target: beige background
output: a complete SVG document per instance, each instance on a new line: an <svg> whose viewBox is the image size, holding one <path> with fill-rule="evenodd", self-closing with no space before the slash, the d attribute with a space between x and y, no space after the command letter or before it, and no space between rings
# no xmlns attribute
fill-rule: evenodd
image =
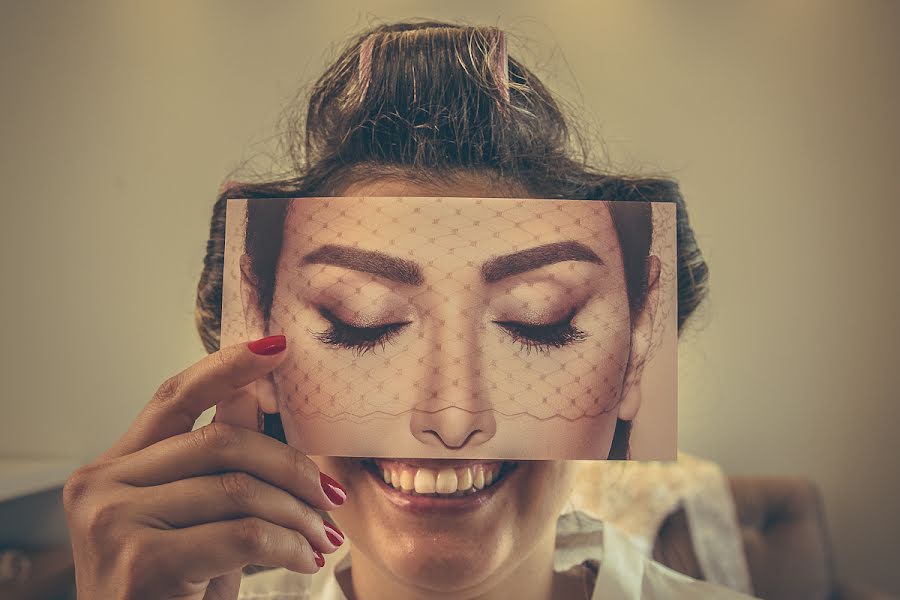
<svg viewBox="0 0 900 600"><path fill-rule="evenodd" d="M4 3L0 9L0 142L3 371L0 455L90 458L110 444L162 380L203 354L192 324L193 295L204 249L210 206L219 183L246 157L265 169L279 111L297 88L319 73L337 41L373 20L421 15L500 25L520 34L528 49L524 56L603 138L616 165L670 173L680 179L711 270L712 297L680 344L679 440L683 449L719 461L730 473L785 473L811 476L823 489L840 575L900 592L898 427L900 404L896 390L898 319L897 257L900 76L900 4L893 2L594 2L463 2L390 1L333 4L200 2L176 3Z"/></svg>

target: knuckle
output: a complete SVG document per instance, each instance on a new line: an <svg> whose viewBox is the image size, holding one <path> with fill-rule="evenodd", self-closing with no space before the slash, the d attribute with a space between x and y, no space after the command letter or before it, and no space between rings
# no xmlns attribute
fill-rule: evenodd
<svg viewBox="0 0 900 600"><path fill-rule="evenodd" d="M297 532L292 532L291 546L293 551L289 555L289 560L292 563L285 566L294 571L301 572L313 573L318 569L310 566L315 565L315 561L312 552L312 545L306 537Z"/></svg>
<svg viewBox="0 0 900 600"><path fill-rule="evenodd" d="M229 354L227 349L222 349L208 356L209 361L208 366L210 369L218 371L227 368L229 361Z"/></svg>
<svg viewBox="0 0 900 600"><path fill-rule="evenodd" d="M239 370L240 366L237 359L238 353L232 348L227 348L215 353L211 358L210 368L227 382L233 381L236 374Z"/></svg>
<svg viewBox="0 0 900 600"><path fill-rule="evenodd" d="M243 472L228 472L220 475L220 482L226 496L234 503L238 505L245 505L250 503L260 495L260 487L258 481L252 476Z"/></svg>
<svg viewBox="0 0 900 600"><path fill-rule="evenodd" d="M153 399L157 404L167 405L172 403L178 396L182 386L183 380L182 374L177 374L167 379L159 386L154 394Z"/></svg>
<svg viewBox="0 0 900 600"><path fill-rule="evenodd" d="M235 543L240 550L246 554L257 554L268 546L271 542L269 533L263 522L259 519L253 518L246 518L235 521L234 532Z"/></svg>
<svg viewBox="0 0 900 600"><path fill-rule="evenodd" d="M197 430L201 445L206 449L212 451L220 451L228 449L232 447L238 443L240 438L240 431L237 427L227 424L219 422L213 422Z"/></svg>
<svg viewBox="0 0 900 600"><path fill-rule="evenodd" d="M104 501L93 503L84 513L82 520L82 524L83 530L90 540L102 541L108 538L111 531L118 522L122 519L124 506L117 500L111 498Z"/></svg>
<svg viewBox="0 0 900 600"><path fill-rule="evenodd" d="M318 482L319 478L318 467L304 454L289 446L285 446L285 450L291 470L299 476L303 480L308 480Z"/></svg>
<svg viewBox="0 0 900 600"><path fill-rule="evenodd" d="M303 530L316 533L320 533L324 538L324 522L321 516L314 510L304 503L301 503L301 508L297 511L299 520Z"/></svg>
<svg viewBox="0 0 900 600"><path fill-rule="evenodd" d="M66 480L63 487L63 505L67 513L71 513L76 508L81 505L89 494L92 488L92 479L93 469L91 465L86 465L73 472Z"/></svg>

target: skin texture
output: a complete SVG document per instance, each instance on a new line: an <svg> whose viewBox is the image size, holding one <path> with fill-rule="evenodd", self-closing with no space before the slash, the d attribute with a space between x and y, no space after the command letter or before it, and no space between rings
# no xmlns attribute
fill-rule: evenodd
<svg viewBox="0 0 900 600"><path fill-rule="evenodd" d="M414 514L390 503L359 457L312 456L321 469L332 474L350 490L347 502L332 515L352 542L352 581L343 582L348 598L525 598L574 597L567 581L555 577L552 568L556 518L571 494L575 465L572 461L520 461L487 504L464 516L444 513ZM394 320L427 320L442 306L440 293L436 297L336 266L303 265L301 257L334 239L334 232L321 225L302 235L286 236L271 317L293 340L292 355L296 359L275 372L275 386L290 392L306 375L303 364L333 364L335 375L314 382L321 387L336 386L332 394L349 393L344 378L365 360L371 374L386 356L402 362L404 348L416 358L433 355L433 339L410 332L382 355L361 358L346 350L327 347L309 336L328 326L313 306L324 303L348 319L369 310L369 306L350 307L355 289L364 288ZM537 289L556 303L557 312L577 294L584 307L580 323L595 338L579 350L590 353L583 365L600 365L613 393L601 395L607 403L590 422L591 434L575 432L576 445L591 444L591 451L607 455L617 417L633 419L640 404L639 393L621 398L617 388L628 375L627 366L645 346L632 343L628 335L628 316L621 259L608 213L586 208L582 233L574 235L604 260L602 265L590 262L558 263L495 284L469 303L486 305L493 314L513 313L522 302L510 302L510 296L526 299ZM466 449L487 447L501 456L515 456L523 450L516 443L528 429L521 423L488 422L486 414L429 405L429 393L414 399L412 412L385 425L384 435L410 440L410 457L417 446L426 446L425 456L466 457ZM477 180L442 188L391 180L351 186L343 196L445 196L498 197L497 189ZM488 332L475 326L494 356L500 356L511 376L527 379L542 369L556 370L563 361L578 362L571 348L553 348L558 354L541 366L524 367L525 353L495 326ZM263 399L262 408L269 413L280 409L289 444L299 444L313 434L303 413L302 396L288 394L284 407ZM558 233L550 221L532 220L534 231L523 239L509 238L477 260L530 245L572 238L572 231ZM466 284L475 285L475 276L447 278L443 269L422 271L423 279L444 287L444 297L465 293ZM427 265L430 249L397 232L392 253L414 257ZM347 243L371 244L366 229L340 221L340 204L324 223L342 222L341 239ZM473 341L444 340L451 358L470 355ZM379 218L403 228L409 207L386 210ZM388 384L408 389L410 379L422 380L412 361L402 363L409 373ZM591 395L573 377L565 382L569 398L580 401ZM461 379L467 371L454 362L443 363L435 390L452 377L442 369L461 369L455 376ZM285 231L299 230L307 214L289 213ZM551 434L561 440L572 434L571 423L559 418L560 428ZM252 331L264 331L262 318L249 312L246 317ZM471 390L455 391L454 404L468 402ZM252 289L244 282L245 307L253 306ZM466 330L468 323L457 312L444 317L460 319L456 329ZM599 276L608 284L592 287L584 283ZM341 434L317 421L331 437ZM442 461L432 458L427 465L440 466ZM425 428L434 434L416 436ZM379 225L367 217L366 226Z"/></svg>

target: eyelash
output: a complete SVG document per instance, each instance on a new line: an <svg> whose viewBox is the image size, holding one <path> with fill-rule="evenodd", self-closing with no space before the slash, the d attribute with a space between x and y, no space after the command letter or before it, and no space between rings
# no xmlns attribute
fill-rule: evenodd
<svg viewBox="0 0 900 600"><path fill-rule="evenodd" d="M353 350L359 355L372 350L379 345L383 348L411 322L401 322L369 327L360 327L351 325L341 320L325 308L320 308L320 314L332 324L326 331L313 333L314 337L323 343ZM587 334L573 325L572 321L576 313L574 308L566 317L554 323L543 325L528 324L511 321L493 321L501 327L528 352L532 350L544 352L586 339Z"/></svg>
<svg viewBox="0 0 900 600"><path fill-rule="evenodd" d="M498 325L505 329L523 348L527 352L534 350L541 352L546 352L553 348L557 348L581 341L587 338L587 334L573 325L572 321L577 311L573 309L566 317L554 323L543 325L528 324L511 321L493 321Z"/></svg>
<svg viewBox="0 0 900 600"><path fill-rule="evenodd" d="M360 356L380 345L384 350L384 346L404 328L410 323L402 322L369 327L360 327L351 325L338 318L331 312L324 308L320 308L320 314L332 324L326 331L313 333L314 337L323 343L353 350Z"/></svg>

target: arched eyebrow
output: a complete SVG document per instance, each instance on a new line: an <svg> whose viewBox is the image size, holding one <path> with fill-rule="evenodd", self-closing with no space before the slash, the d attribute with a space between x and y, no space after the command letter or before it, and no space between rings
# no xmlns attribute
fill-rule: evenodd
<svg viewBox="0 0 900 600"><path fill-rule="evenodd" d="M372 274L397 282L410 285L421 285L424 281L421 269L417 263L381 252L334 244L325 244L305 255L302 260L303 264L326 264ZM574 241L562 241L543 245L512 253L491 258L481 266L482 279L489 284L511 276L563 261L582 261L604 264L599 256L584 244Z"/></svg>
<svg viewBox="0 0 900 600"><path fill-rule="evenodd" d="M559 242L551 243L496 257L490 259L483 264L481 270L484 281L492 283L508 277L562 261L585 261L600 264L604 264L599 256L585 244L572 240Z"/></svg>
<svg viewBox="0 0 900 600"><path fill-rule="evenodd" d="M419 266L414 262L377 251L365 250L349 246L330 244L326 244L305 255L301 261L305 264L324 264L344 267L353 270L374 274L400 283L412 285L421 285L424 280Z"/></svg>

